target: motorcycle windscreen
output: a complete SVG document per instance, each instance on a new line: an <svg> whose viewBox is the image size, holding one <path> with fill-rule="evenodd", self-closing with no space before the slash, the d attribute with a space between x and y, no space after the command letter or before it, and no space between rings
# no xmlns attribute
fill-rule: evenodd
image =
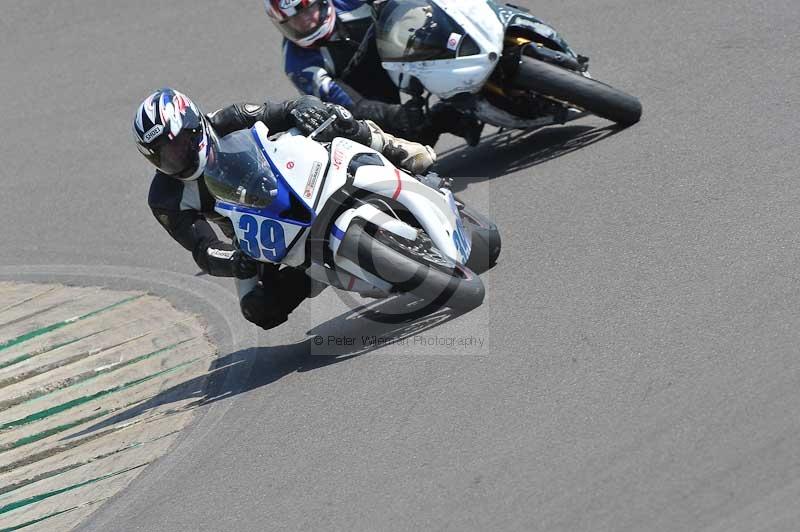
<svg viewBox="0 0 800 532"><path fill-rule="evenodd" d="M287 194L282 194L276 177L269 163L252 137L250 130L241 130L220 138L209 154L209 159L204 175L204 180L209 191L216 199L247 207L258 209L282 210L289 205Z"/></svg>
<svg viewBox="0 0 800 532"><path fill-rule="evenodd" d="M376 28L376 38L379 54L383 62L407 62L431 60L450 59L475 53L473 44L469 46L470 53L459 53L459 48L464 44L475 43L465 33L462 27L437 6L424 0L390 0L382 8Z"/></svg>

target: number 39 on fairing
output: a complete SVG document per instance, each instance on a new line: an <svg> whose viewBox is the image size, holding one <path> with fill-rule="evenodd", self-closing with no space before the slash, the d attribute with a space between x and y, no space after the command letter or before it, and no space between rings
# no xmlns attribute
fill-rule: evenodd
<svg viewBox="0 0 800 532"><path fill-rule="evenodd" d="M284 224L276 220L254 214L231 210L225 213L231 218L239 243L239 247L247 254L256 259L264 259L268 261L277 263L283 260L287 254L287 240L290 242L295 238L302 228L291 224Z"/></svg>

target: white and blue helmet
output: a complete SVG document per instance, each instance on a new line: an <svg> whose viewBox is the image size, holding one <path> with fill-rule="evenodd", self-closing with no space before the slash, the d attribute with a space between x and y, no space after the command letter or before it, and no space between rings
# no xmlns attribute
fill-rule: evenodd
<svg viewBox="0 0 800 532"><path fill-rule="evenodd" d="M184 94L169 88L165 88L157 91L146 98L137 109L133 122L133 133L139 151L155 166L163 173L181 180L196 180L203 172L207 163L208 137L206 121L199 108Z"/></svg>
<svg viewBox="0 0 800 532"><path fill-rule="evenodd" d="M332 2L328 0L265 0L265 6L267 13L277 27L285 37L301 47L313 47L328 38L334 32L336 20L336 11Z"/></svg>

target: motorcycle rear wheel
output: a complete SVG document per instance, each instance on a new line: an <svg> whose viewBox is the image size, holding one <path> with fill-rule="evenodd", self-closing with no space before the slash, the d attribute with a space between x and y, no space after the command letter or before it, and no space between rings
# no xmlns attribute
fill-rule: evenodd
<svg viewBox="0 0 800 532"><path fill-rule="evenodd" d="M514 83L520 88L533 91L545 97L569 104L596 115L622 125L631 125L641 120L642 106L638 99L604 83L584 76L579 73L532 58L523 56Z"/></svg>

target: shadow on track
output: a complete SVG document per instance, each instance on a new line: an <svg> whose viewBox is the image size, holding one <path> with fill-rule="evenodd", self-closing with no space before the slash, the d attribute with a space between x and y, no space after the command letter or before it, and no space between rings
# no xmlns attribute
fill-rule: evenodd
<svg viewBox="0 0 800 532"><path fill-rule="evenodd" d="M242 350L217 358L204 375L182 382L81 431L62 439L79 438L121 423L131 422L154 408L192 398L196 399L173 410L161 409L161 416L213 403L272 383L292 373L310 371L346 361L414 336L462 315L449 309L440 309L421 316L412 313L407 321L393 319L391 323L380 319L381 314L396 316L417 304L411 297L403 296L371 303L342 314L308 331L309 338L294 344L270 347L255 347ZM244 380L228 379L229 371L244 364L252 364ZM354 338L352 345L345 345L335 342L335 338Z"/></svg>
<svg viewBox="0 0 800 532"><path fill-rule="evenodd" d="M469 184L481 182L514 172L527 169L574 152L617 134L625 128L615 125L596 127L581 125L553 126L531 132L512 130L501 131L484 137L477 147L462 146L439 154L436 170L442 177L454 178L453 190L457 192L466 189Z"/></svg>

